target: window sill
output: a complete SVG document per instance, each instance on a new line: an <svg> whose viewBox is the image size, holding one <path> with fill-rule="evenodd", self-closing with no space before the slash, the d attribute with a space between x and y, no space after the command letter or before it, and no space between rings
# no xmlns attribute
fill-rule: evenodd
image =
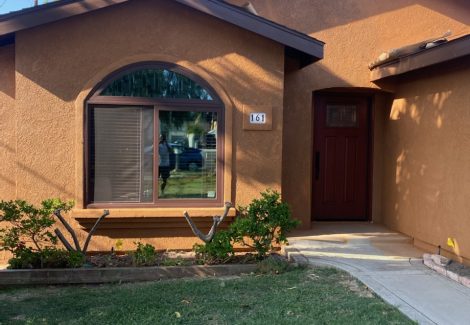
<svg viewBox="0 0 470 325"><path fill-rule="evenodd" d="M105 218L108 219L135 218L168 218L183 217L183 212L187 211L191 217L196 218L200 217L205 218L224 214L224 207L216 207L204 208L196 207L192 208L188 207L189 208L112 208L108 209L110 214ZM78 219L98 219L103 213L103 209L92 208L90 209L73 209L71 212L73 218ZM236 214L236 210L232 207L227 215L233 218Z"/></svg>

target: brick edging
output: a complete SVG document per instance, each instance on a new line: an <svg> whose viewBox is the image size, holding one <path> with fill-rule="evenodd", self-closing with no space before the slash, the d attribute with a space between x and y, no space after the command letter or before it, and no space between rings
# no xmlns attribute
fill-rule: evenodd
<svg viewBox="0 0 470 325"><path fill-rule="evenodd" d="M0 286L12 285L71 284L85 284L108 283L150 281L169 279L235 275L250 273L256 270L256 264L228 264L226 265L207 265L185 266L171 266L165 267L161 266L151 267L130 267L96 268L60 269L0 270Z"/></svg>
<svg viewBox="0 0 470 325"><path fill-rule="evenodd" d="M469 288L470 288L470 277L460 275L450 270L446 267L441 265L436 264L432 259L431 254L424 254L423 257L423 261L424 265L425 265L438 273L459 283Z"/></svg>

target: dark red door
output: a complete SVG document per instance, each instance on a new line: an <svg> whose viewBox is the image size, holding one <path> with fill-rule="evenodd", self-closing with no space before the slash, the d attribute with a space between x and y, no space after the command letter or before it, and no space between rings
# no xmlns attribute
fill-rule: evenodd
<svg viewBox="0 0 470 325"><path fill-rule="evenodd" d="M368 184L368 152L369 128L368 99L360 97L325 96L319 96L315 99L314 116L314 165L313 212L314 220L367 220Z"/></svg>

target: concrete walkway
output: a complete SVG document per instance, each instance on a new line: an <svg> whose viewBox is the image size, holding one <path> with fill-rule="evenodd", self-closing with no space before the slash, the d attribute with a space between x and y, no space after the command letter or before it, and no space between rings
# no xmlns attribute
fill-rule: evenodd
<svg viewBox="0 0 470 325"><path fill-rule="evenodd" d="M384 227L368 223L315 223L310 231L294 233L289 239L289 245L284 248L289 257L299 262L306 262L312 265L331 266L345 270L357 278L387 302L397 307L410 318L421 324L470 324L470 289L436 273L423 265L422 258L423 252L413 247L411 239L401 234L393 232Z"/></svg>

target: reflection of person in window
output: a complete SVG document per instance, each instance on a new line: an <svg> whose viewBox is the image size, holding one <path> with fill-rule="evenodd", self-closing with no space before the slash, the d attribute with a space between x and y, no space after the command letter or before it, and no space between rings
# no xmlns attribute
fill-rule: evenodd
<svg viewBox="0 0 470 325"><path fill-rule="evenodd" d="M167 180L170 176L170 154L172 149L171 148L168 144L166 138L166 137L163 133L160 138L159 147L159 176L162 180L162 183L160 187L161 191L162 195L163 194L167 183Z"/></svg>

